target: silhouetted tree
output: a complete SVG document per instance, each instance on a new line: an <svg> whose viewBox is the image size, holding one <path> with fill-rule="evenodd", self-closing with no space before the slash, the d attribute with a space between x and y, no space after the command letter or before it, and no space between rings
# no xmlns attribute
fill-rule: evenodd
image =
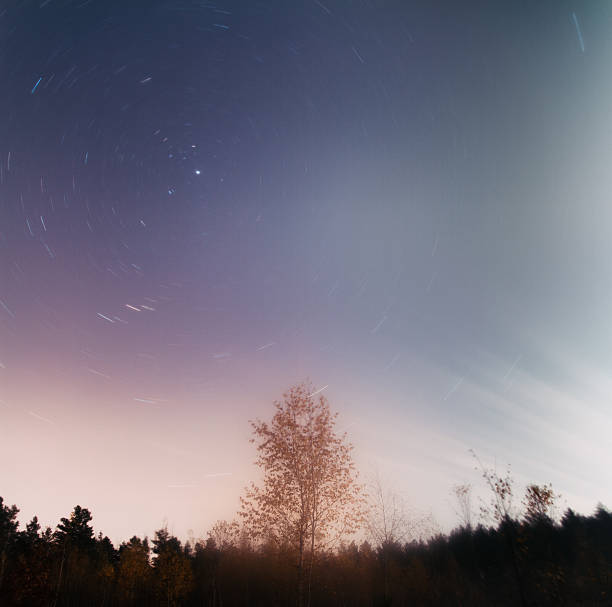
<svg viewBox="0 0 612 607"><path fill-rule="evenodd" d="M189 555L182 546L180 540L169 534L167 527L156 531L153 541L153 551L156 556L154 562L154 568L157 592L158 597L163 600L163 604L172 607L180 604L192 590L193 580Z"/></svg>
<svg viewBox="0 0 612 607"><path fill-rule="evenodd" d="M0 496L0 598L2 595L5 574L7 569L19 523L17 520L19 509L14 505L10 507L4 505L3 498Z"/></svg>
<svg viewBox="0 0 612 607"><path fill-rule="evenodd" d="M472 486L467 483L455 485L452 489L452 493L455 499L456 505L456 512L459 517L461 526L471 529L472 528L474 515L472 507Z"/></svg>
<svg viewBox="0 0 612 607"><path fill-rule="evenodd" d="M148 596L152 578L152 571L149 560L150 556L150 550L147 538L141 539L134 535L128 542L122 543L119 549L119 561L117 571L117 592L122 605L136 605L143 604Z"/></svg>
<svg viewBox="0 0 612 607"><path fill-rule="evenodd" d="M528 525L543 524L553 524L555 516L555 505L556 501L560 496L554 492L551 485L543 485L529 484L526 489L525 496L523 500L525 521Z"/></svg>
<svg viewBox="0 0 612 607"><path fill-rule="evenodd" d="M481 510L482 518L498 523L498 528L505 540L519 596L520 602L523 607L527 607L523 578L519 565L519 558L517 552L517 531L518 527L513 508L514 486L509 465L504 476L499 475L496 470L486 468L472 449L472 454L479 463L482 475L490 490L490 506L482 505Z"/></svg>
<svg viewBox="0 0 612 607"><path fill-rule="evenodd" d="M55 539L58 544L67 545L81 549L86 551L92 548L94 544L94 533L93 529L89 524L92 519L92 515L88 509L77 505L68 519L63 517L57 527L55 534Z"/></svg>
<svg viewBox="0 0 612 607"><path fill-rule="evenodd" d="M78 505L73 510L69 518L63 517L52 536L56 554L60 555L54 606L82 601L88 589L94 584L92 579L96 576L95 567L93 560L95 556L95 546L94 531L90 524L92 516L89 510Z"/></svg>

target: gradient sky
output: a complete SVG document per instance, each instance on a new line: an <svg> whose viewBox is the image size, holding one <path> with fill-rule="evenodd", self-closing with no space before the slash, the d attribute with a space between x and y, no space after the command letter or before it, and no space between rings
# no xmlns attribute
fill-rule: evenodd
<svg viewBox="0 0 612 607"><path fill-rule="evenodd" d="M608 2L441 2L401 0L260 0L110 2L99 0L41 0L5 2L0 19L0 496L20 507L22 525L35 514L52 527L78 503L92 510L94 526L116 541L151 533L165 522L180 537L203 536L215 520L233 518L243 487L256 476L248 419L272 416L272 404L292 384L308 378L327 396L354 444L356 460L366 476L376 467L416 508L430 508L445 529L455 522L449 491L456 482L479 482L469 447L489 465L512 466L517 483L551 481L568 506L590 513L598 501L612 506L611 400L612 226L612 4Z"/></svg>

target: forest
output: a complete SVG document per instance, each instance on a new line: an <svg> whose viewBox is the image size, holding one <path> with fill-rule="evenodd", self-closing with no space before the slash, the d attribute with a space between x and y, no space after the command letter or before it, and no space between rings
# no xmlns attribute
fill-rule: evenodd
<svg viewBox="0 0 612 607"><path fill-rule="evenodd" d="M546 519L527 521L508 520L496 527L458 527L448 535L438 535L425 541L374 545L369 542L343 544L316 557L310 604L323 607L437 605L610 605L612 601L612 514L601 505L592 516L583 516L567 510L558 524ZM16 520L18 509L0 502L1 563L0 568L0 604L8 606L199 606L216 607L294 605L296 601L294 558L290 547L280 549L273 545L252 546L246 537L235 536L226 525L218 524L205 540L185 544L162 528L151 539L134 537L116 547L101 533L94 535L89 510L78 506L53 529L41 530L35 517L19 532Z"/></svg>
<svg viewBox="0 0 612 607"><path fill-rule="evenodd" d="M53 528L42 529L36 516L20 529L17 505L8 506L0 496L0 605L36 607L112 606L191 607L297 606L302 607L473 606L612 605L612 513L601 503L589 517L568 509L561 515L558 510L559 495L548 485L528 484L518 506L518 492L509 468L503 475L484 466L474 452L488 498L477 497L470 484L458 484L451 490L459 523L449 534L440 533L431 518L410 514L401 498L378 480L368 485L361 484L351 456L352 446L335 429L336 416L323 396L313 400L310 385L293 386L277 404L271 422L251 421L262 480L246 489L237 518L216 522L205 538L183 542L162 526L151 538L134 536L116 547L102 532L94 533L92 511L78 505Z"/></svg>

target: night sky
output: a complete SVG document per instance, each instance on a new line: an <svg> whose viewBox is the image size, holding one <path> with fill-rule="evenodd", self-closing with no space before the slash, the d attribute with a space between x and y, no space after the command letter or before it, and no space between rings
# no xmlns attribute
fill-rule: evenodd
<svg viewBox="0 0 612 607"><path fill-rule="evenodd" d="M479 481L470 447L489 465L511 463L516 482L552 483L567 505L589 514L599 501L612 505L611 416L612 312L612 4L608 2L441 2L402 0L165 1L40 0L3 2L0 17L0 496L20 507L22 524L36 513L43 524L54 525L78 503L93 510L93 525L116 541L151 533L165 523L179 536L203 536L215 520L233 518L243 487L256 477L248 419L272 416L272 404L290 385L308 378L328 399L355 446L355 457L365 477L377 468L415 508L430 509L443 528L457 522L449 502L452 484Z"/></svg>

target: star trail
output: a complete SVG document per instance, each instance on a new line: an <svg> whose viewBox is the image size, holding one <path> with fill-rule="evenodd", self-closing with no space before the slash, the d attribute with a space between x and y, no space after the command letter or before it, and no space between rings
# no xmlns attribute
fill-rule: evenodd
<svg viewBox="0 0 612 607"><path fill-rule="evenodd" d="M248 420L264 414L289 386L308 378L341 415L364 475L376 468L391 476L411 504L431 509L442 526L453 524L448 488L477 477L469 448L488 461L510 462L520 481L550 482L577 508L590 512L598 499L612 501L609 389L612 385L610 145L612 5L547 1L519 7L512 3L310 0L117 2L50 0L8 3L0 14L0 452L4 460L0 495L51 525L79 502L93 508L97 524L115 541L133 533L150 534L166 519L181 537L191 528L203 533L216 519L229 518L253 472Z"/></svg>

